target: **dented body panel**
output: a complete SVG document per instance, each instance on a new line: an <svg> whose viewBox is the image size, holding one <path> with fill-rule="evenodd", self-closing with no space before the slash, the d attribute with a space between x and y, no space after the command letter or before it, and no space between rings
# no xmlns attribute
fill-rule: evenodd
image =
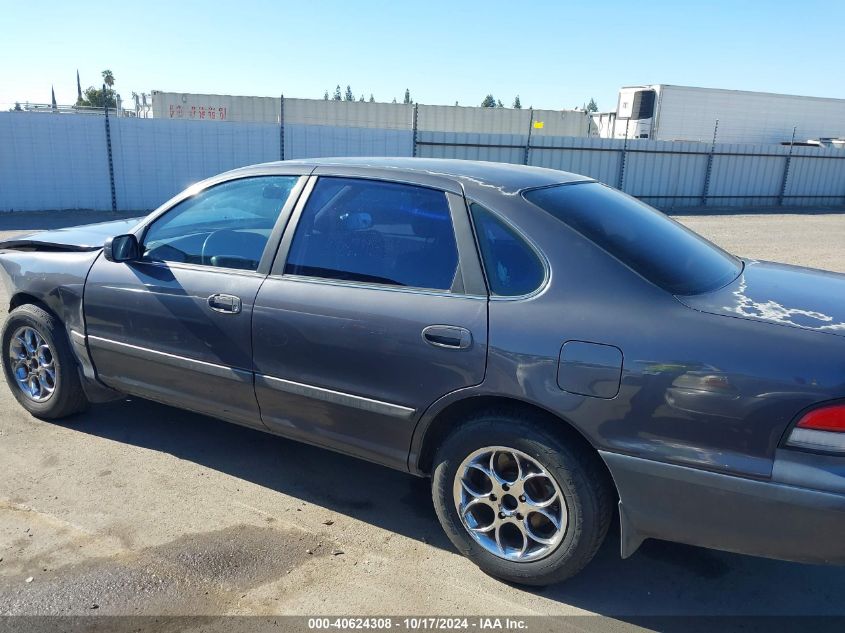
<svg viewBox="0 0 845 633"><path fill-rule="evenodd" d="M39 232L15 237L0 242L0 249L31 250L38 250L42 252L51 252L96 251L102 249L104 241L112 236L130 232L139 222L143 218L126 219Z"/></svg>

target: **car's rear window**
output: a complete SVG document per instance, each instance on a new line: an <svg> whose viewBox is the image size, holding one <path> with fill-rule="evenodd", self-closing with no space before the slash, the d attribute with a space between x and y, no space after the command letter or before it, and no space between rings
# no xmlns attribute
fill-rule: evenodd
<svg viewBox="0 0 845 633"><path fill-rule="evenodd" d="M674 294L687 295L703 293L724 286L738 276L742 269L740 261L657 210L627 195L599 183L590 182L556 186L525 191L523 197L568 225L601 247L647 279Z"/></svg>

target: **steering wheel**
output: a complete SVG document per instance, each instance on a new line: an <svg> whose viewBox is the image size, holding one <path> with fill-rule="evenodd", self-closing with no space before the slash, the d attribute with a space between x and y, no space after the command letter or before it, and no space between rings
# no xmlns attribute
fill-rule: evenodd
<svg viewBox="0 0 845 633"><path fill-rule="evenodd" d="M213 231L208 234L203 242L200 255L201 257L201 264L206 265L213 265L211 259L215 256L220 255L219 247L228 242L231 243L236 241L240 235L237 231L229 229L222 229Z"/></svg>
<svg viewBox="0 0 845 633"><path fill-rule="evenodd" d="M239 268L253 268L257 265L266 246L267 237L251 231L226 229L221 229L212 232L206 237L203 243L200 256L202 264L206 265Z"/></svg>

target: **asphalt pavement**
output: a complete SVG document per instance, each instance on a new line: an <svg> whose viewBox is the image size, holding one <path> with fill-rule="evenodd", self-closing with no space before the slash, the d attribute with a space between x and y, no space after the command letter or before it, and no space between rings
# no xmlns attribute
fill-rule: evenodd
<svg viewBox="0 0 845 633"><path fill-rule="evenodd" d="M618 528L614 528L592 564L575 579L540 591L511 586L488 577L455 552L439 527L431 502L427 480L192 413L132 398L102 406L58 423L34 419L16 403L4 383L0 395L0 614L341 614L490 615L603 614L624 622L641 615L755 614L776 615L845 614L845 569L780 562L648 540L630 560L619 559ZM845 272L845 215L757 215L681 217L677 218L716 243L741 255ZM0 217L0 235L104 219L104 214L15 214Z"/></svg>

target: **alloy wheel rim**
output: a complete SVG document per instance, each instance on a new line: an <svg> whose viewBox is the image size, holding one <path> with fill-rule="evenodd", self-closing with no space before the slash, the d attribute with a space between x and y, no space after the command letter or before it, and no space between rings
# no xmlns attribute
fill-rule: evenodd
<svg viewBox="0 0 845 633"><path fill-rule="evenodd" d="M54 353L47 341L37 330L29 326L23 326L16 330L11 339L8 352L10 359L11 370L17 384L26 397L35 402L43 402L47 400L53 395L56 385L56 370Z"/></svg>
<svg viewBox="0 0 845 633"><path fill-rule="evenodd" d="M568 514L564 497L555 479L536 459L520 451L508 447L495 446L479 449L465 458L456 472L453 488L454 502L462 524L472 538L493 555L510 561L523 562L538 560L552 553L562 540L568 526Z"/></svg>

